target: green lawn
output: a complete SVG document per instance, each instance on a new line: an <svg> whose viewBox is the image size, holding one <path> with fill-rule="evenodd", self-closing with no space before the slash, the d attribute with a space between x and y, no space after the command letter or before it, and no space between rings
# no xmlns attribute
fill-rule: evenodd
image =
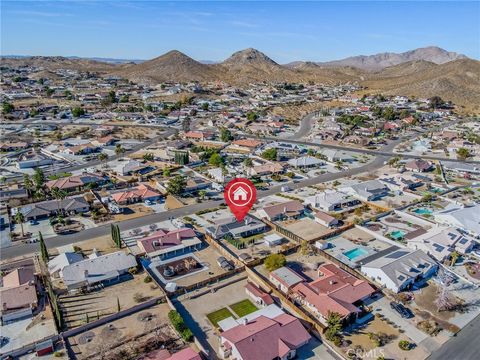
<svg viewBox="0 0 480 360"><path fill-rule="evenodd" d="M218 310L208 314L207 313L207 317L212 324L216 327L218 327L218 322L225 319L229 317L234 317L234 315L226 308L222 308Z"/></svg>
<svg viewBox="0 0 480 360"><path fill-rule="evenodd" d="M228 306L239 316L237 317L242 317L256 311L257 309L253 303L248 299L246 299L239 302L233 304Z"/></svg>

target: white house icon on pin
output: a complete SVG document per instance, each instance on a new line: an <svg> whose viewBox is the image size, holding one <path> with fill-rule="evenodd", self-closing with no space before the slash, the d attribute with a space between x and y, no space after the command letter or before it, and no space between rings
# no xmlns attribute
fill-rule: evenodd
<svg viewBox="0 0 480 360"><path fill-rule="evenodd" d="M248 194L246 190L244 188L240 187L238 187L233 193L233 197L234 201L246 201L247 199Z"/></svg>

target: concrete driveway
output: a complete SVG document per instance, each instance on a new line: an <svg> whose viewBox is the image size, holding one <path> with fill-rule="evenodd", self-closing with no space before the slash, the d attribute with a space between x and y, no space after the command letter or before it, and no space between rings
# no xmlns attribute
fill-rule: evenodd
<svg viewBox="0 0 480 360"><path fill-rule="evenodd" d="M373 313L379 313L384 315L388 319L392 321L403 329L408 337L417 344L420 344L424 340L430 336L420 330L415 326L414 319L406 319L401 317L395 310L391 309L390 305L390 301L387 297L380 297L366 304L373 307Z"/></svg>

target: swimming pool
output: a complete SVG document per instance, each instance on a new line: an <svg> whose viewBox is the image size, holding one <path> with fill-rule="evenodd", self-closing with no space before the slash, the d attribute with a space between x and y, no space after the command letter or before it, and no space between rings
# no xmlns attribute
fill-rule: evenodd
<svg viewBox="0 0 480 360"><path fill-rule="evenodd" d="M360 248L356 248L354 249L353 249L343 253L343 255L344 255L351 261L356 258L360 256L363 256L368 254L368 251L364 249Z"/></svg>
<svg viewBox="0 0 480 360"><path fill-rule="evenodd" d="M420 215L430 215L434 212L430 209L424 208L418 208L413 211L413 212Z"/></svg>
<svg viewBox="0 0 480 360"><path fill-rule="evenodd" d="M390 233L390 235L393 239L398 240L402 239L405 235L405 232L404 232L400 230L395 230Z"/></svg>

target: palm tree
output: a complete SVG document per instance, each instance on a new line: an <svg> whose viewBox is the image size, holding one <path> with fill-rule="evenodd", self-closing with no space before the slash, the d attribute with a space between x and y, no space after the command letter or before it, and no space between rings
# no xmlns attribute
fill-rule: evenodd
<svg viewBox="0 0 480 360"><path fill-rule="evenodd" d="M15 221L20 224L21 227L22 237L25 237L24 231L23 224L25 220L25 216L24 215L21 211L17 211L17 212L14 217Z"/></svg>
<svg viewBox="0 0 480 360"><path fill-rule="evenodd" d="M117 144L115 148L115 151L116 155L120 155L124 153L125 151L125 150L122 146L121 144Z"/></svg>
<svg viewBox="0 0 480 360"><path fill-rule="evenodd" d="M57 201L58 214L62 213L63 215L63 208L61 211L60 206L60 201L66 198L67 194L66 191L62 190L57 187L53 187L55 188L52 188L51 193L52 195Z"/></svg>
<svg viewBox="0 0 480 360"><path fill-rule="evenodd" d="M97 159L102 162L104 161L105 161L105 163L108 158L108 156L104 153L100 153L99 155L98 153Z"/></svg>
<svg viewBox="0 0 480 360"><path fill-rule="evenodd" d="M203 200L207 194L207 191L205 190L200 190L198 193L198 194L200 198L201 199Z"/></svg>

